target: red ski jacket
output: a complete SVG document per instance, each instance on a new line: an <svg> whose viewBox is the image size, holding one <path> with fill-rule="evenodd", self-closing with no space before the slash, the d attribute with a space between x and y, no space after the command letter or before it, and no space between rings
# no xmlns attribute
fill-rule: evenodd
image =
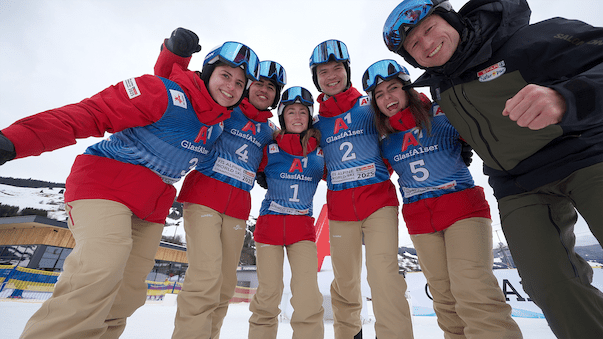
<svg viewBox="0 0 603 339"><path fill-rule="evenodd" d="M287 246L303 240L316 241L315 219L311 216L297 215L281 215L267 214L265 215L260 215L257 220L254 233L254 240L260 243L274 245L280 245ZM303 156L303 152L299 134L279 134L275 139L280 149L291 155ZM308 154L318 147L318 141L314 138L310 138L307 147ZM260 164L259 171L263 171L266 165L265 160ZM264 160L267 158L264 154ZM266 153L266 148L263 152Z"/></svg>
<svg viewBox="0 0 603 339"><path fill-rule="evenodd" d="M327 196L328 216L330 220L347 221L358 221L363 220L379 209L386 206L399 206L398 200L395 187L391 180L387 180L380 183L337 191L327 190ZM325 100L325 95L321 94L317 100L320 105L319 112L320 116L331 117L339 115L351 109L362 95L354 87L350 87L349 89Z"/></svg>
<svg viewBox="0 0 603 339"><path fill-rule="evenodd" d="M164 84L157 76L144 75L135 79L141 94L130 100L123 82L108 88L93 96L78 103L46 111L17 121L2 131L14 144L18 158L36 155L74 144L77 139L92 137L102 137L105 132L114 133L128 128L149 125L161 119L168 106L168 98ZM104 199L119 202L129 207L135 215L144 220L163 224L175 197L176 191L174 187L163 182L159 176L147 168L93 155L79 155L74 162L71 172L66 181L65 202L83 199ZM171 72L170 79L179 85L191 102L200 121L208 125L219 123L230 116L230 111L213 101L202 81L195 72L185 70L176 64Z"/></svg>

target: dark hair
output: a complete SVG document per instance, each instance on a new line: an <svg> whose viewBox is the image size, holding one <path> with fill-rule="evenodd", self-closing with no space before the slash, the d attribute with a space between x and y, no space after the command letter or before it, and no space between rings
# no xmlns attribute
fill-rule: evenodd
<svg viewBox="0 0 603 339"><path fill-rule="evenodd" d="M413 115L416 125L420 129L426 129L429 135L431 131L431 124L430 113L431 103L425 101L421 99L421 96L414 88L404 89L408 97L408 106L412 115ZM373 99L371 103L375 116L375 122L378 133L383 136L387 136L398 131L392 127L389 121L389 117L382 113L379 109L373 94ZM396 80L402 83L400 79L396 78Z"/></svg>

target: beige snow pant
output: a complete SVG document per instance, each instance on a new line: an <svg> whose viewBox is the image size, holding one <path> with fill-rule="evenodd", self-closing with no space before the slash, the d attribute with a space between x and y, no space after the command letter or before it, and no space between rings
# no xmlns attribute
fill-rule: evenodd
<svg viewBox="0 0 603 339"><path fill-rule="evenodd" d="M122 204L107 200L91 199L71 202L66 204L66 210L69 216L68 225L77 244L66 260L53 294L29 320L20 338L68 339L91 338L118 338L125 329L126 320L134 311L145 303L147 290L146 277L155 265L154 260L162 234L163 224L146 222L133 215L129 209Z"/></svg>
<svg viewBox="0 0 603 339"><path fill-rule="evenodd" d="M324 335L322 296L319 290L317 279L317 272L318 268L316 243L309 241L301 241L287 246L279 246L256 243L258 281L259 285L250 305L251 316L249 320L249 339L276 339L278 327L278 316L281 311L279 307L283 291L283 272L284 250L285 248L291 269L291 290L292 294L291 303L294 311L290 323L293 330L293 339L311 338L322 339Z"/></svg>
<svg viewBox="0 0 603 339"><path fill-rule="evenodd" d="M172 338L177 339L189 338L218 339L220 334L220 329L227 312L229 300L234 296L237 280L236 270L238 266L246 232L246 221L222 214L208 207L191 203L185 203L183 212L187 246L187 255L189 266L186 272L182 289L177 298L177 311L175 321L175 328Z"/></svg>
<svg viewBox="0 0 603 339"><path fill-rule="evenodd" d="M411 235L421 268L425 276L432 296L439 327L444 331L444 337L448 339L475 338L486 339L501 338L522 338L521 330L511 317L512 307L505 302L505 297L492 271L493 259L493 249L491 220L486 218L468 218L456 222L445 230L432 233Z"/></svg>
<svg viewBox="0 0 603 339"><path fill-rule="evenodd" d="M397 257L398 251L398 207L388 206L378 210L362 221L339 221L329 220L331 257L335 279L331 285L331 298L334 317L335 339L351 339L362 329L360 316L362 306L361 283L362 243L365 238L367 277L371 292L374 314L376 319L375 328L378 339L390 339L395 338L412 339L413 335L409 305L405 295L407 287L405 279L399 272Z"/></svg>

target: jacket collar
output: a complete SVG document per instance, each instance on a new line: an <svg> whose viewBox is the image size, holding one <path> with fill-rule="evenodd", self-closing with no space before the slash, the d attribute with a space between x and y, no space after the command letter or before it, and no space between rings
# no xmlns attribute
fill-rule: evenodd
<svg viewBox="0 0 603 339"><path fill-rule="evenodd" d="M414 118L409 107L407 107L389 118L389 122L394 129L398 131L405 131L416 127L416 123Z"/></svg>
<svg viewBox="0 0 603 339"><path fill-rule="evenodd" d="M214 101L203 82L195 72L185 70L179 65L175 64L170 75L169 79L177 83L183 90L191 102L194 110L199 120L206 125L215 125L229 118L232 111L220 105Z"/></svg>
<svg viewBox="0 0 603 339"><path fill-rule="evenodd" d="M289 154L299 156L303 156L303 150L301 142L302 134L278 134L275 139L279 147ZM307 148L308 154L315 150L318 146L318 142L315 137L310 137L308 141Z"/></svg>
<svg viewBox="0 0 603 339"><path fill-rule="evenodd" d="M319 114L325 117L331 117L336 116L348 111L357 103L357 99L363 95L357 90L353 87L351 87L347 90L330 97L326 98L326 96L323 92L317 99L320 105L319 110Z"/></svg>
<svg viewBox="0 0 603 339"><path fill-rule="evenodd" d="M248 98L244 98L239 105L239 107L245 116L250 119L259 122L267 122L269 118L274 115L269 111L261 111L259 110L249 102Z"/></svg>
<svg viewBox="0 0 603 339"><path fill-rule="evenodd" d="M390 125L398 131L405 131L416 127L416 121L409 106L389 118ZM419 93L419 97L423 102L431 104L431 100L423 93Z"/></svg>

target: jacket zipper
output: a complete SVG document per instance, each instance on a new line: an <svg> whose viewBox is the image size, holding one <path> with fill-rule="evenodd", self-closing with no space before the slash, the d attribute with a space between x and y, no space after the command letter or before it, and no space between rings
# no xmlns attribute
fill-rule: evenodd
<svg viewBox="0 0 603 339"><path fill-rule="evenodd" d="M356 188L355 188L352 193L352 201L354 202L353 204L353 208L356 219L357 220L359 220L359 217L357 212L356 203L353 201L355 201L355 196Z"/></svg>
<svg viewBox="0 0 603 339"><path fill-rule="evenodd" d="M286 217L283 217L283 246L287 245L286 244Z"/></svg>
<svg viewBox="0 0 603 339"><path fill-rule="evenodd" d="M229 191L228 200L227 198L226 203L224 208L224 212L221 212L225 214L226 214L226 210L227 211L231 201L232 191L233 193L233 187L230 187Z"/></svg>
<svg viewBox="0 0 603 339"><path fill-rule="evenodd" d="M434 233L438 231L434 225L433 222L433 211L429 206L425 200L426 199L422 199L422 201L424 205L429 212L430 218L430 225Z"/></svg>
<svg viewBox="0 0 603 339"><path fill-rule="evenodd" d="M157 199L153 208L149 214L148 214L143 218L141 218L141 219L146 221L148 217L149 218L152 215L157 211L157 206L159 199ZM162 196L168 188L166 186L163 191L161 195L158 196Z"/></svg>
<svg viewBox="0 0 603 339"><path fill-rule="evenodd" d="M485 144L487 149L490 156L493 160L505 173L509 174L506 170L494 155L488 142L484 136L481 128L476 118L471 115L461 102L453 82L450 80L452 89L455 95L456 100L460 107L466 114L475 124L480 138ZM462 93L463 97L483 118L487 121L490 132L496 141L498 141L498 139L494 133L491 125L489 120L478 110L475 107L468 98L464 89L464 85L461 85Z"/></svg>

